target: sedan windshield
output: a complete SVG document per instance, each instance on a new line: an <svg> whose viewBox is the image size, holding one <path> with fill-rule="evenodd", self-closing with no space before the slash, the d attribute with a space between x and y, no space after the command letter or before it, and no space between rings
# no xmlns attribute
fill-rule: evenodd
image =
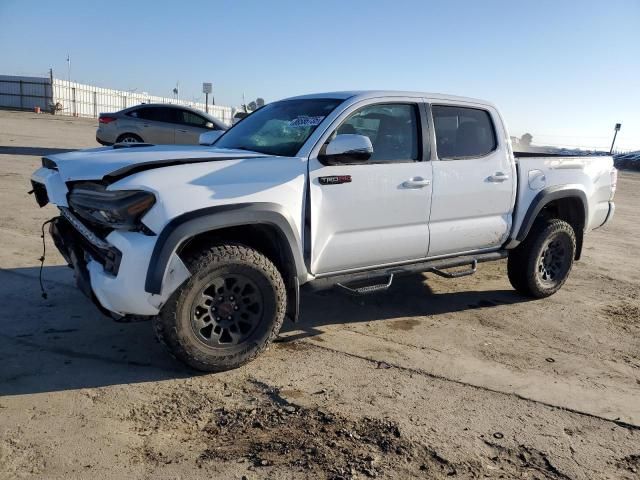
<svg viewBox="0 0 640 480"><path fill-rule="evenodd" d="M225 133L215 144L216 148L239 149L254 151L270 155L294 157L302 146L325 117L335 109L344 100L336 99L298 99L271 103L254 112Z"/></svg>

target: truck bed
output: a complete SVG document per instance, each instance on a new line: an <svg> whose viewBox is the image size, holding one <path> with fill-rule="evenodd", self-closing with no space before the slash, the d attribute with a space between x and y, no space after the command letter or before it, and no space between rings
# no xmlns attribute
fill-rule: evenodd
<svg viewBox="0 0 640 480"><path fill-rule="evenodd" d="M586 220L586 230L590 230L599 226L605 221L609 213L609 199L611 191L611 174L613 167L613 158L608 155L575 155L529 152L514 152L518 181L517 197L514 218L513 231L518 231L526 214L527 207L533 203L535 197L547 191L559 188L569 188L579 190L584 193L584 197L589 200L589 216Z"/></svg>

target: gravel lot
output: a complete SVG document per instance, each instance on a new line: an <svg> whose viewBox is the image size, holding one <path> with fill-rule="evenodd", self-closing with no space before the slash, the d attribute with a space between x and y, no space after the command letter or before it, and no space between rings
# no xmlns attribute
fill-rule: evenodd
<svg viewBox="0 0 640 480"><path fill-rule="evenodd" d="M388 292L357 299L337 292L303 296L301 323L286 325L278 342L258 360L238 370L217 375L198 375L172 360L155 341L149 323L117 324L102 316L73 286L72 275L48 238L44 276L48 299L41 298L38 283L41 222L57 214L52 205L40 210L29 194L29 177L43 154L95 145L96 121L0 110L0 478L374 478L638 478L640 470L640 258L636 253L639 235L640 173L621 172L614 223L587 236L584 253L564 288L551 298L533 302L516 294L507 282L505 262L482 264L475 276L454 280L418 275L398 280Z"/></svg>

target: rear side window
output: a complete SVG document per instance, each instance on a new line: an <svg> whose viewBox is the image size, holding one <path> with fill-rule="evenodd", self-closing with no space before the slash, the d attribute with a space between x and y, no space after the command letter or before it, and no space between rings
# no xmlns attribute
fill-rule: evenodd
<svg viewBox="0 0 640 480"><path fill-rule="evenodd" d="M355 134L367 136L371 141L373 148L373 153L368 162L399 162L414 161L418 159L419 152L418 123L415 105L407 104L379 104L366 106L351 114L337 129L337 134Z"/></svg>
<svg viewBox="0 0 640 480"><path fill-rule="evenodd" d="M454 159L478 157L486 155L496 149L497 144L494 126L489 114L486 110L465 107L433 105L432 109L435 131L438 157L442 159Z"/></svg>
<svg viewBox="0 0 640 480"><path fill-rule="evenodd" d="M128 115L135 117L146 120L174 123L176 121L175 116L175 109L168 108L162 107L146 107L135 110Z"/></svg>

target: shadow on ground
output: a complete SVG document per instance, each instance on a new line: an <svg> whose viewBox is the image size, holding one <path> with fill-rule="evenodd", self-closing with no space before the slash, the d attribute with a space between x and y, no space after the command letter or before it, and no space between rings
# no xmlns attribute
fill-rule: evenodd
<svg viewBox="0 0 640 480"><path fill-rule="evenodd" d="M317 293L303 292L301 302L302 316L297 324L286 323L283 328L283 333L302 330L301 333L287 335L282 341L293 341L322 334L320 327L329 325L381 321L392 319L430 316L481 308L487 308L525 302L531 300L511 290L460 291L443 293L434 293L421 273L396 278L390 289L384 292L365 296L352 296L340 290L334 290Z"/></svg>
<svg viewBox="0 0 640 480"><path fill-rule="evenodd" d="M149 322L122 324L103 316L74 286L72 271L65 266L45 267L43 276L48 298L43 300L39 288L37 267L9 269L0 269L0 297L4 300L0 317L0 395L14 395L183 378L199 374L171 358L155 339ZM510 290L444 293L433 293L420 274L397 279L389 291L365 297L355 297L335 291L303 294L301 319L297 325L286 322L282 333L297 331L282 338L287 342L321 334L321 326L378 321L398 318L430 315L523 302L525 298Z"/></svg>
<svg viewBox="0 0 640 480"><path fill-rule="evenodd" d="M65 266L45 267L43 276L48 298L43 300L39 289L37 268L0 269L0 296L2 303L0 314L0 396L45 392L182 378L197 374L170 357L156 341L149 322L124 324L115 322L101 314L89 300L75 287L72 270Z"/></svg>
<svg viewBox="0 0 640 480"><path fill-rule="evenodd" d="M15 146L8 146L0 145L0 154L14 155L37 156L44 156L74 151L77 149L61 148L33 147Z"/></svg>

